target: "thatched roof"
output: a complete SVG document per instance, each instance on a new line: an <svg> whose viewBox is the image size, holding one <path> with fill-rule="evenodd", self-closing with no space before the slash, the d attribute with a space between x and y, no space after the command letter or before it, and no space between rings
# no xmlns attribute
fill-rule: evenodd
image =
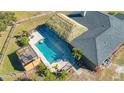
<svg viewBox="0 0 124 93"><path fill-rule="evenodd" d="M54 15L45 23L48 25L48 26L55 30L55 31L60 37L64 39L68 42L70 42L74 39L79 36L83 33L88 30L85 26L81 25L75 21L71 19L65 15L61 14L62 13L58 13Z"/></svg>

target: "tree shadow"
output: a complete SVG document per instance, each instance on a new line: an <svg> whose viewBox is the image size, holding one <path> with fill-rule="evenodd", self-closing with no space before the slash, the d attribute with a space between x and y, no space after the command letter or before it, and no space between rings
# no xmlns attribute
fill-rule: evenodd
<svg viewBox="0 0 124 93"><path fill-rule="evenodd" d="M3 81L2 77L0 77L0 81Z"/></svg>
<svg viewBox="0 0 124 93"><path fill-rule="evenodd" d="M79 64L78 64L80 68L84 68L90 70L90 71L94 71L96 66L87 58L84 56L83 56L80 61Z"/></svg>
<svg viewBox="0 0 124 93"><path fill-rule="evenodd" d="M15 70L24 71L24 69L21 63L18 58L18 57L15 52L8 55L8 56L11 63Z"/></svg>

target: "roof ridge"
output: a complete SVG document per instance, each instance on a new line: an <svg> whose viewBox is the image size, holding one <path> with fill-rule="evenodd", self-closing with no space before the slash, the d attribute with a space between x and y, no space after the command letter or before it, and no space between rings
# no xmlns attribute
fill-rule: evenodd
<svg viewBox="0 0 124 93"><path fill-rule="evenodd" d="M95 43L96 54L97 66L98 64L98 54L97 47L96 43L97 43L95 38L94 37Z"/></svg>
<svg viewBox="0 0 124 93"><path fill-rule="evenodd" d="M97 38L100 35L102 34L105 32L109 29L111 28L111 22L110 22L110 18L111 16L108 15L104 13L99 12L99 13L104 14L105 16L109 17L109 23L110 25L109 28L106 28L105 30L100 33L98 35L97 34L95 38ZM103 26L105 26L103 25ZM98 12L98 11L97 11Z"/></svg>
<svg viewBox="0 0 124 93"><path fill-rule="evenodd" d="M102 35L108 31L112 28L113 28L111 24L110 23L110 27L106 30L99 34L95 37L94 37L96 44L98 43L96 42L100 39L97 39ZM109 21L113 24L111 21L112 19L110 18L114 18L118 20L120 20L114 16L110 16L109 19ZM99 57L98 52L98 50L96 54L97 54L97 59L99 62L98 55ZM124 24L124 21L119 21L122 22L121 25L122 25L123 22ZM96 45L96 50L98 46Z"/></svg>
<svg viewBox="0 0 124 93"><path fill-rule="evenodd" d="M111 28L111 23L110 20L112 17L120 21L122 21L115 17L115 16L108 16L109 18L110 27L108 29L106 29L104 31L98 34L95 38L99 37L101 35ZM123 21L122 22L123 22Z"/></svg>

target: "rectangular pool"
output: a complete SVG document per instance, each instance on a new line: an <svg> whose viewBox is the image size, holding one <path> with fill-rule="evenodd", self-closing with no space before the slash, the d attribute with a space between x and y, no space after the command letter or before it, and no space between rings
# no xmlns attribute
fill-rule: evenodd
<svg viewBox="0 0 124 93"><path fill-rule="evenodd" d="M42 42L37 42L35 45L39 50L45 57L50 64L55 63L57 60L62 59L64 60L65 59L67 60L73 65L75 61L74 60L73 55L72 57L71 51L68 45L65 41L61 39L52 31L51 32L51 28L50 30L49 27L45 25L41 25L43 26L37 28L37 31L44 37L44 41L41 43Z"/></svg>

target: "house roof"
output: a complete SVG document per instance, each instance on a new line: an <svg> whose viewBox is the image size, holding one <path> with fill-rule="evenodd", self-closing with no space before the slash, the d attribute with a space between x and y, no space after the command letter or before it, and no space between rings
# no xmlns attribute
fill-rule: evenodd
<svg viewBox="0 0 124 93"><path fill-rule="evenodd" d="M114 16L121 20L124 20L124 15L120 13L119 13Z"/></svg>
<svg viewBox="0 0 124 93"><path fill-rule="evenodd" d="M114 51L116 49L124 42L124 21L121 20L114 16L110 16L102 13L101 12L91 11L93 12L89 11L86 14L86 16L83 16L83 12L75 12L69 15L69 17L70 17L81 24L87 27L88 29L88 31L84 33L80 36L73 40L71 43L74 47L79 48L83 53L90 61L96 65L101 65L105 59L107 59Z"/></svg>
<svg viewBox="0 0 124 93"><path fill-rule="evenodd" d="M60 13L58 13L54 15L45 23L52 28L53 30L54 28L54 30L60 37L64 39L68 42L72 41L73 39L79 36L83 33L88 30L87 27L84 26L80 24L74 20L73 20L65 15Z"/></svg>

